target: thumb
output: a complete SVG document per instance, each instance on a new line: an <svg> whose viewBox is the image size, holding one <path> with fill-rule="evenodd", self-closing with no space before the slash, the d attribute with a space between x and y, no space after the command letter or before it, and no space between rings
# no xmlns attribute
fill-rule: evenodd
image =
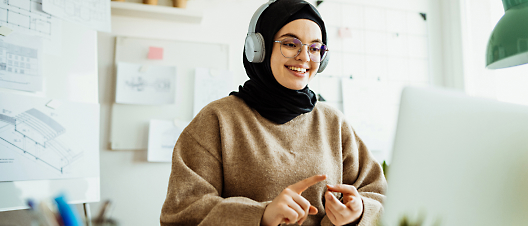
<svg viewBox="0 0 528 226"><path fill-rule="evenodd" d="M309 213L310 215L314 215L318 213L318 209L316 207L312 206L310 206L309 209Z"/></svg>

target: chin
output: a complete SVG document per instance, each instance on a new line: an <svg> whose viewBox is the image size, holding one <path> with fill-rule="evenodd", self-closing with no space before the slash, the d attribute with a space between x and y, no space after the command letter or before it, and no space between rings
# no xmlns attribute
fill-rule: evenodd
<svg viewBox="0 0 528 226"><path fill-rule="evenodd" d="M284 87L294 90L301 90L306 87L307 84L291 84L293 85L286 86Z"/></svg>

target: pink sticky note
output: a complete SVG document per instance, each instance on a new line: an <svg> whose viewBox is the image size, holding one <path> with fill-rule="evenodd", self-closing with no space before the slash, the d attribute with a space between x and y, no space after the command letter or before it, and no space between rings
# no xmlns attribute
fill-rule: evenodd
<svg viewBox="0 0 528 226"><path fill-rule="evenodd" d="M149 47L148 58L148 59L161 60L163 59L163 48L157 47Z"/></svg>
<svg viewBox="0 0 528 226"><path fill-rule="evenodd" d="M339 30L339 37L344 38L352 38L352 31L347 27L341 27Z"/></svg>

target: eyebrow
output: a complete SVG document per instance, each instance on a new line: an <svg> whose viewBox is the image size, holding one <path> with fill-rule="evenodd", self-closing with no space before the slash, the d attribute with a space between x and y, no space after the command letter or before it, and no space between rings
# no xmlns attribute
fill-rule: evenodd
<svg viewBox="0 0 528 226"><path fill-rule="evenodd" d="M278 38L286 37L285 36L296 38L300 40L300 38L296 35L292 33L287 33L282 35ZM315 39L310 42L312 43L317 42L321 43L323 42L319 39Z"/></svg>

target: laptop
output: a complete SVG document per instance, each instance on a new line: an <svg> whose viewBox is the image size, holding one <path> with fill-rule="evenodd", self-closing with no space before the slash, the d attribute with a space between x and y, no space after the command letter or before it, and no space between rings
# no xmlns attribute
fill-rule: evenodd
<svg viewBox="0 0 528 226"><path fill-rule="evenodd" d="M436 225L441 226L465 225L528 225L528 106L510 104L482 98L470 97L460 92L440 89L406 87L402 92L393 152L387 174L388 180L387 198L384 203L384 212L381 219L383 226L402 225Z"/></svg>

